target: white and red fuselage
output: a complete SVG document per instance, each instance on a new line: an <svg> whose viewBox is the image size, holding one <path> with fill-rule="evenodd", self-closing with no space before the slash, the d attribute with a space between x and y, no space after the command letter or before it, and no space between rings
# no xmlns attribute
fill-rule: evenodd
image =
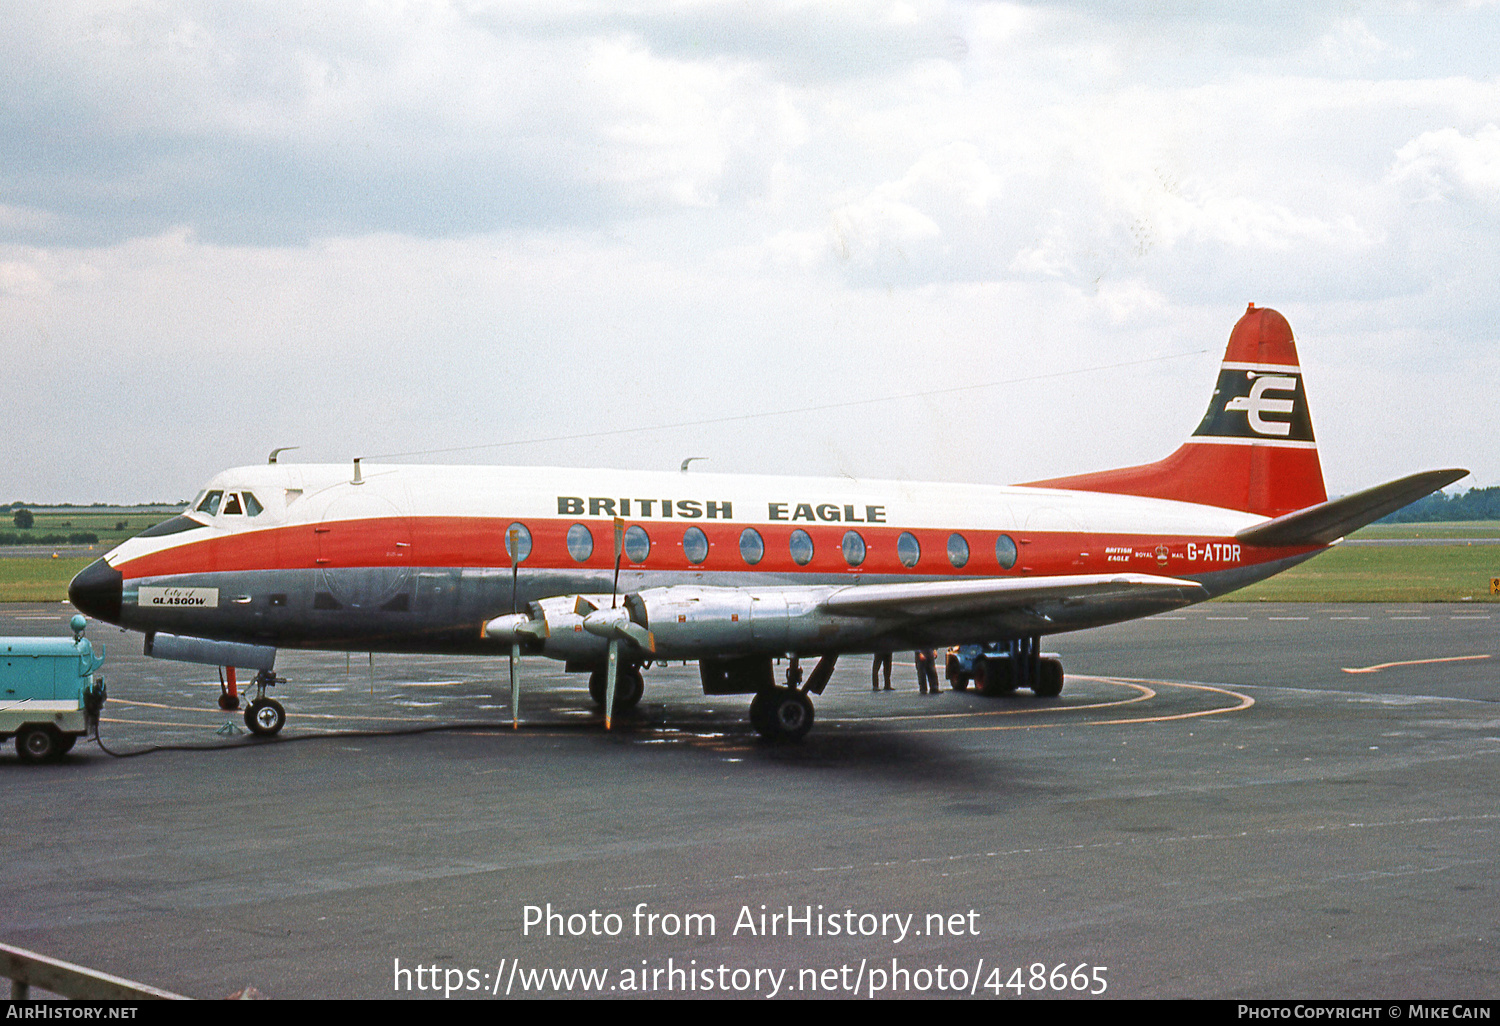
<svg viewBox="0 0 1500 1026"><path fill-rule="evenodd" d="M497 638L485 626L512 612L546 625L527 649L584 666L599 663L605 641L581 628L587 608L629 596L634 621L654 633L655 659L879 651L1035 636L1114 622L1216 596L1269 576L1326 548L1326 539L1252 544L1237 535L1275 518L1326 502L1292 331L1279 314L1252 306L1233 331L1208 413L1192 439L1158 464L1015 486L522 467L268 464L218 474L186 513L122 544L77 577L69 594L81 609L128 628L268 646L391 651L494 652ZM616 587L616 522L624 529Z"/></svg>

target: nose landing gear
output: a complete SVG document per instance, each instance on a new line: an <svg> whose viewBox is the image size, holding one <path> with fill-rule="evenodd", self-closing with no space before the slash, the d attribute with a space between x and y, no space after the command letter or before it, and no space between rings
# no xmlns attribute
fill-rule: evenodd
<svg viewBox="0 0 1500 1026"><path fill-rule="evenodd" d="M259 736L273 736L280 732L285 723L286 715L284 708L279 702L266 696L266 688L286 681L263 669L257 675L253 683L256 690L256 697L245 707L244 718L249 731Z"/></svg>

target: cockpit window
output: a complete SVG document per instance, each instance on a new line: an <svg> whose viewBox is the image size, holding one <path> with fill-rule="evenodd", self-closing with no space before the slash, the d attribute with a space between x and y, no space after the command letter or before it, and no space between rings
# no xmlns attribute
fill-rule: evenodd
<svg viewBox="0 0 1500 1026"><path fill-rule="evenodd" d="M204 512L211 516L217 515L219 507L224 494L222 491L216 490L207 493L200 503L196 506L196 511Z"/></svg>
<svg viewBox="0 0 1500 1026"><path fill-rule="evenodd" d="M239 493L229 493L227 500L222 511L224 515L243 515L243 510L241 505Z"/></svg>
<svg viewBox="0 0 1500 1026"><path fill-rule="evenodd" d="M253 517L258 515L265 510L264 508L251 492L243 492L243 498L246 515Z"/></svg>

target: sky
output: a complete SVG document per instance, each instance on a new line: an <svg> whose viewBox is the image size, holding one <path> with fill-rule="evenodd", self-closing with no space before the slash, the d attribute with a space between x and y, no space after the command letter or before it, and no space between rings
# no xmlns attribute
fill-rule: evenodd
<svg viewBox="0 0 1500 1026"><path fill-rule="evenodd" d="M672 469L696 455L695 470L1011 483L1157 460L1201 419L1229 331L1250 302L1282 311L1295 331L1329 493L1342 494L1421 469L1470 467L1462 487L1500 485L1500 3L746 2L218 2L18 0L0 37L0 358L7 373L0 502L185 501L214 473L295 445L287 460L475 463Z"/></svg>

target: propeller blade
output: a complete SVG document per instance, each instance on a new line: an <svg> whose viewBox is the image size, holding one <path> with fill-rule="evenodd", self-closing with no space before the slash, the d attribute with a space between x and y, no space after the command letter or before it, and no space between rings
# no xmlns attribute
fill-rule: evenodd
<svg viewBox="0 0 1500 1026"><path fill-rule="evenodd" d="M518 729L518 719L519 686L518 665L521 648L519 642L512 644L510 652L510 668L511 704L513 715L513 729Z"/></svg>
<svg viewBox="0 0 1500 1026"><path fill-rule="evenodd" d="M605 723L607 731L612 729L612 712L617 682L619 639L615 638L609 642L606 684L605 711Z"/></svg>
<svg viewBox="0 0 1500 1026"><path fill-rule="evenodd" d="M616 517L613 522L614 546L614 576L612 588L612 597L611 608L615 608L618 595L618 585L623 549L624 522L622 518Z"/></svg>

